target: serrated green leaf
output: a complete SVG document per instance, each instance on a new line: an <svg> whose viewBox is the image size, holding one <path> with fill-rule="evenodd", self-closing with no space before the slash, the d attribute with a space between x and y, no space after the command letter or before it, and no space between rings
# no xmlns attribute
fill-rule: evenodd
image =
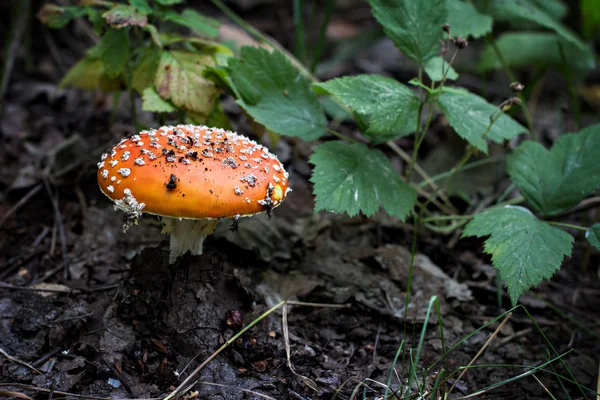
<svg viewBox="0 0 600 400"><path fill-rule="evenodd" d="M165 10L163 14L164 19L186 27L190 29L195 33L199 35L202 35L213 38L217 37L219 32L220 24L217 20L205 16L192 9L187 8L180 14L170 9Z"/></svg>
<svg viewBox="0 0 600 400"><path fill-rule="evenodd" d="M383 153L378 150L369 148L362 144L350 144L339 141L335 141L319 145L310 158L309 162L315 165L310 181L314 184L314 192L316 196L315 211L324 210L347 214L353 216L361 212L367 216L374 215L382 205L387 213L400 219L404 220L413 209L416 202L416 192L408 185L402 181Z"/></svg>
<svg viewBox="0 0 600 400"><path fill-rule="evenodd" d="M584 51L587 45L573 32L555 19L531 0L504 0L502 1L488 1L488 7L483 11L487 14L491 15L496 21L509 22L524 21L533 23L539 26L552 30L564 39Z"/></svg>
<svg viewBox="0 0 600 400"><path fill-rule="evenodd" d="M448 12L447 22L450 26L452 35L456 37L468 37L479 38L487 34L492 31L493 19L489 16L478 12L472 5L461 0L446 0Z"/></svg>
<svg viewBox="0 0 600 400"><path fill-rule="evenodd" d="M503 62L509 67L516 68L528 66L560 66L566 61L571 68L580 71L590 71L596 67L595 56L592 50L588 48L582 50L574 46L554 33L546 32L516 32L502 34L495 43L503 57L503 61L498 58L492 46L487 45L481 55L478 65L478 71L484 72L494 69L504 69Z"/></svg>
<svg viewBox="0 0 600 400"><path fill-rule="evenodd" d="M596 248L598 250L600 250L600 223L596 223L586 231L586 238L590 244Z"/></svg>
<svg viewBox="0 0 600 400"><path fill-rule="evenodd" d="M55 29L62 28L73 19L84 15L88 12L85 7L76 6L68 7L63 7L52 4L46 4L39 10L38 17L41 22L47 25L51 28Z"/></svg>
<svg viewBox="0 0 600 400"><path fill-rule="evenodd" d="M124 71L130 52L130 40L127 30L123 29L108 29L98 44L88 51L88 56L102 61L104 65L104 72L111 77L116 77Z"/></svg>
<svg viewBox="0 0 600 400"><path fill-rule="evenodd" d="M229 78L238 95L237 103L255 120L274 132L289 136L298 136L305 140L313 140L319 138L325 131L327 127L327 120L315 94L311 90L307 81L290 63L282 54L276 51L270 54L266 49L250 47L243 47L239 58L230 58L228 66Z"/></svg>
<svg viewBox="0 0 600 400"><path fill-rule="evenodd" d="M162 49L163 47L162 40L161 42L160 34L155 26L151 24L147 24L142 28L150 34L153 41L158 47Z"/></svg>
<svg viewBox="0 0 600 400"><path fill-rule="evenodd" d="M136 10L133 6L122 5L118 5L102 14L108 25L115 29L119 29L128 26L135 26L144 27L147 23L147 19L146 15Z"/></svg>
<svg viewBox="0 0 600 400"><path fill-rule="evenodd" d="M104 71L104 66L101 60L87 58L83 58L76 63L67 73L63 78L59 84L59 88L72 87L87 90L101 90L107 92L119 91L123 89L124 83L121 78L112 78L106 75Z"/></svg>
<svg viewBox="0 0 600 400"><path fill-rule="evenodd" d="M143 90L142 103L142 108L144 111L159 112L171 112L176 110L176 107L171 103L165 100L163 100L153 87L149 87Z"/></svg>
<svg viewBox="0 0 600 400"><path fill-rule="evenodd" d="M528 130L505 113L496 120L488 131L490 123L490 117L497 114L499 111L498 107L491 104L481 97L462 89L454 88L444 88L439 98L439 108L444 114L455 131L472 145L487 154L488 148L487 139L500 144L504 140L509 140L521 133ZM485 138L483 136L487 130L488 132Z"/></svg>
<svg viewBox="0 0 600 400"><path fill-rule="evenodd" d="M129 4L135 8L136 10L145 15L151 14L152 13L152 9L149 4L147 0L129 0Z"/></svg>
<svg viewBox="0 0 600 400"><path fill-rule="evenodd" d="M570 256L572 247L573 236L538 219L528 210L522 207L507 206L502 208L497 208L475 215L474 219L467 224L462 236L491 236L484 242L484 251L492 256L492 262L500 277L506 284L511 301L515 306L521 294L530 288L537 285L544 279L549 279L561 265L565 256Z"/></svg>
<svg viewBox="0 0 600 400"><path fill-rule="evenodd" d="M519 188L521 193L536 212L543 215L555 215L567 210L589 195L595 192L600 186L600 163L598 159L600 144L600 123L589 127L577 133L567 134L560 136L549 151L537 142L527 141L518 146L512 154L507 158L507 171L513 181Z"/></svg>
<svg viewBox="0 0 600 400"><path fill-rule="evenodd" d="M446 0L369 0L373 15L383 27L386 34L400 50L406 56L418 64L422 64L439 53L440 49L440 40L442 36L442 25L446 22L447 16Z"/></svg>
<svg viewBox="0 0 600 400"><path fill-rule="evenodd" d="M162 51L155 79L155 86L160 96L164 99L170 101L176 106L185 110L205 115L209 115L220 93L214 83L203 77L203 72L206 67L214 65L212 58L206 55L184 51Z"/></svg>
<svg viewBox="0 0 600 400"><path fill-rule="evenodd" d="M141 55L136 65L133 70L131 81L131 85L138 93L142 94L145 89L153 85L160 59L160 52L153 49L147 48L141 51Z"/></svg>
<svg viewBox="0 0 600 400"><path fill-rule="evenodd" d="M459 77L457 73L452 66L449 66L448 62L444 61L442 57L433 57L425 63L424 67L425 71L431 80L436 82L441 81L443 76L442 69L443 67L443 71L447 71L446 76L446 80L455 80Z"/></svg>
<svg viewBox="0 0 600 400"><path fill-rule="evenodd" d="M354 112L370 118L366 133L376 142L383 142L401 136L407 135L415 131L419 105L419 100L412 90L393 79L377 75L360 75L333 79L326 82L311 85L319 91L329 94L348 107Z"/></svg>
<svg viewBox="0 0 600 400"><path fill-rule="evenodd" d="M554 19L558 21L565 17L568 12L568 8L564 2L560 0L529 0L534 4L549 15Z"/></svg>
<svg viewBox="0 0 600 400"><path fill-rule="evenodd" d="M155 0L155 3L165 6L168 6L183 3L186 1L184 0Z"/></svg>

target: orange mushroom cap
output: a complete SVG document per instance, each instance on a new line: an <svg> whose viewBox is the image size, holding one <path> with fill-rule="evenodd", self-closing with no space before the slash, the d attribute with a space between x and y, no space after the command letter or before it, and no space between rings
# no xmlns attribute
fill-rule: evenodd
<svg viewBox="0 0 600 400"><path fill-rule="evenodd" d="M124 138L107 153L102 155L102 160L98 165L97 177L100 188L105 195L115 202L116 206L137 216L144 212L167 217L193 219L213 219L235 217L269 211L281 204L288 192L288 174L275 155L269 152L267 148L242 135L221 129L190 125L163 126L156 130L143 131L129 138Z"/></svg>

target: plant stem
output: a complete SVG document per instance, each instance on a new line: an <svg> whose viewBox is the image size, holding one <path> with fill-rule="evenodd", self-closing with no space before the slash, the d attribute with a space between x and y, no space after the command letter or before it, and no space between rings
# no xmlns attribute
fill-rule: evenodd
<svg viewBox="0 0 600 400"><path fill-rule="evenodd" d="M493 163L503 161L504 157L499 156L491 157L473 162L463 167L461 171L464 171L484 165L489 163ZM452 173L452 170L449 170L434 176L418 184L419 187L423 187L431 184L448 176Z"/></svg>
<svg viewBox="0 0 600 400"><path fill-rule="evenodd" d="M361 143L361 142L344 134L341 133L329 128L327 128L327 132L339 138L356 144Z"/></svg>
<svg viewBox="0 0 600 400"><path fill-rule="evenodd" d="M590 229L588 228L576 225L565 223L558 222L552 221L548 221L548 224L555 226L578 230L583 231L587 231Z"/></svg>
<svg viewBox="0 0 600 400"><path fill-rule="evenodd" d="M313 55L310 71L314 73L317 65L319 61L323 50L325 46L325 41L327 28L329 24L333 12L334 4L334 0L326 0L326 5L324 19L320 29L318 38Z"/></svg>
<svg viewBox="0 0 600 400"><path fill-rule="evenodd" d="M293 0L293 19L295 30L295 50L296 56L300 61L304 63L307 59L306 54L306 41L304 29L303 14L304 4L303 0Z"/></svg>
<svg viewBox="0 0 600 400"><path fill-rule="evenodd" d="M516 82L517 80L510 67L507 63L498 46L495 40L492 36L488 36L488 42L492 47L505 72L511 81L512 82ZM537 138L532 118L529 111L525 97L522 93L518 93L517 95L521 102L523 113L531 136L533 140L537 140Z"/></svg>

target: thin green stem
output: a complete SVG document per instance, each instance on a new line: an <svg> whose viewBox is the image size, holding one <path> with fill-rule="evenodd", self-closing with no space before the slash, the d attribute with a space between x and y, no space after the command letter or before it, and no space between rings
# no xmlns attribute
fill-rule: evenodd
<svg viewBox="0 0 600 400"><path fill-rule="evenodd" d="M488 37L488 41L495 53L509 79L513 82L517 81L515 76L499 48L494 38L490 35ZM537 140L537 139L533 122L531 115L530 115L526 100L522 93L518 93L517 97L518 96L521 101L522 108L524 117L525 117L530 134L533 140Z"/></svg>
<svg viewBox="0 0 600 400"><path fill-rule="evenodd" d="M293 0L293 18L295 30L295 52L298 59L304 63L307 60L306 55L306 40L305 36L303 16L304 4L303 0Z"/></svg>
<svg viewBox="0 0 600 400"><path fill-rule="evenodd" d="M497 162L503 161L504 157L500 156L495 156L480 160L475 161L463 167L461 171L464 171L484 165ZM426 186L445 178L453 172L449 170L434 176L418 184L417 186L422 187Z"/></svg>
<svg viewBox="0 0 600 400"><path fill-rule="evenodd" d="M565 223L558 222L552 221L548 221L548 224L555 226L562 227L570 229L578 230L583 231L587 231L590 229L588 228L576 225Z"/></svg>
<svg viewBox="0 0 600 400"><path fill-rule="evenodd" d="M352 143L359 143L361 142L357 140L346 135L329 128L327 128L327 132L341 139L348 141Z"/></svg>
<svg viewBox="0 0 600 400"><path fill-rule="evenodd" d="M327 0L326 3L325 13L323 22L321 25L318 38L313 55L310 71L314 73L321 56L323 50L325 46L326 32L333 12L334 4L334 0Z"/></svg>

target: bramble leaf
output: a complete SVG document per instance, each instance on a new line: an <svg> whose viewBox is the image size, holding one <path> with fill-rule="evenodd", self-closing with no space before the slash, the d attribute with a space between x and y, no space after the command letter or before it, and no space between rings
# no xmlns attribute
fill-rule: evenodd
<svg viewBox="0 0 600 400"><path fill-rule="evenodd" d="M104 66L104 72L111 77L115 77L121 74L124 70L130 54L130 41L128 33L125 29L108 29L101 38L99 43L88 51L88 57L101 60Z"/></svg>
<svg viewBox="0 0 600 400"><path fill-rule="evenodd" d="M543 215L556 215L574 206L580 201L597 190L600 186L600 163L598 157L600 146L600 123L589 127L577 133L566 134L559 137L549 151L537 142L527 141L517 147L507 160L507 171L513 181L519 188L521 193L536 212Z"/></svg>
<svg viewBox="0 0 600 400"><path fill-rule="evenodd" d="M194 33L212 38L216 38L218 35L220 26L220 22L212 18L205 16L190 8L187 8L180 14L170 9L164 10L163 15L164 19L186 27L192 30Z"/></svg>
<svg viewBox="0 0 600 400"><path fill-rule="evenodd" d="M326 131L327 121L322 108L316 96L309 86L308 82L290 63L282 54L276 51L271 53L264 49L251 47L243 47L239 58L230 58L228 66L229 75L227 80L233 84L234 90L238 95L237 103L256 121L272 131L286 136L297 136L305 140L313 140L318 138Z"/></svg>
<svg viewBox="0 0 600 400"><path fill-rule="evenodd" d="M47 25L51 28L56 29L61 28L68 24L73 19L84 15L88 12L85 7L77 6L63 7L52 4L46 4L39 10L38 17L41 22Z"/></svg>
<svg viewBox="0 0 600 400"><path fill-rule="evenodd" d="M168 6L178 4L185 2L185 0L155 0L155 2L159 4L164 6Z"/></svg>
<svg viewBox="0 0 600 400"><path fill-rule="evenodd" d="M560 36L569 42L582 50L586 50L586 45L575 33L555 19L542 8L537 5L535 1L527 0L505 0L501 1L487 1L488 7L482 11L492 16L495 20L505 22L526 21L554 31Z"/></svg>
<svg viewBox="0 0 600 400"><path fill-rule="evenodd" d="M132 6L122 5L122 4L114 7L102 14L103 18L106 20L107 24L113 28L118 29L128 26L137 26L144 27L147 23L147 16L138 11Z"/></svg>
<svg viewBox="0 0 600 400"><path fill-rule="evenodd" d="M595 58L592 49L581 50L552 32L510 32L502 35L497 39L496 44L503 57L503 61L498 58L492 46L487 45L481 55L478 65L478 71L484 72L494 69L504 69L503 63L507 66L512 67L537 66L561 66L566 62L571 67L583 71L590 71L596 67Z"/></svg>
<svg viewBox="0 0 600 400"><path fill-rule="evenodd" d="M71 87L87 90L100 90L108 92L123 90L124 84L120 77L114 78L109 77L104 71L105 69L103 62L101 60L86 58L80 60L68 71L59 84L58 88Z"/></svg>
<svg viewBox="0 0 600 400"><path fill-rule="evenodd" d="M369 0L373 15L383 27L386 34L400 50L406 56L418 64L422 64L429 59L437 55L440 49L440 40L442 36L442 25L446 22L447 16L446 0Z"/></svg>
<svg viewBox="0 0 600 400"><path fill-rule="evenodd" d="M443 66L443 71L447 71L446 74L446 80L455 80L459 77L457 73L452 66L449 66L448 62L444 61L442 57L433 57L426 62L424 66L425 71L431 80L436 82L441 81L443 76L442 71Z"/></svg>
<svg viewBox="0 0 600 400"><path fill-rule="evenodd" d="M595 223L597 224L592 225L592 227L586 231L586 238L590 244L596 248L598 250L600 250L600 223Z"/></svg>
<svg viewBox="0 0 600 400"><path fill-rule="evenodd" d="M143 90L143 94L142 98L143 102L142 105L142 109L146 111L157 112L171 112L176 110L176 107L168 101L162 99L153 87L148 87Z"/></svg>
<svg viewBox="0 0 600 400"><path fill-rule="evenodd" d="M447 22L451 28L451 32L454 37L468 37L479 38L492 31L493 19L489 16L478 12L472 5L461 0L447 0L448 15Z"/></svg>
<svg viewBox="0 0 600 400"><path fill-rule="evenodd" d="M383 153L378 150L369 148L362 144L350 144L339 141L332 141L318 146L310 158L309 162L315 165L310 181L314 184L314 192L316 196L315 211L324 210L347 214L353 216L361 212L368 217L378 211L381 205L391 215L403 220L414 208L416 201L416 192L410 186L403 182Z"/></svg>
<svg viewBox="0 0 600 400"><path fill-rule="evenodd" d="M178 51L162 51L154 82L158 93L162 98L171 102L177 107L200 114L209 115L220 93L214 83L204 77L203 72L206 67L214 65L213 59L209 56L192 52L176 50Z"/></svg>
<svg viewBox="0 0 600 400"><path fill-rule="evenodd" d="M377 75L358 75L360 76L344 77L330 80L326 82L311 85L320 93L327 93L348 107L354 112L366 117L370 117L366 133L372 138L374 142L379 143L415 132L419 103L418 99L412 90L393 79Z"/></svg>
<svg viewBox="0 0 600 400"><path fill-rule="evenodd" d="M145 15L151 14L152 13L152 9L149 4L147 0L129 0L129 4L135 8L136 10Z"/></svg>
<svg viewBox="0 0 600 400"><path fill-rule="evenodd" d="M492 262L500 277L506 284L511 301L515 306L522 293L532 287L537 285L544 279L549 279L561 265L565 256L570 256L572 248L573 236L538 219L528 210L522 207L507 206L502 208L491 209L475 216L473 220L466 225L462 237L473 236L489 236L484 243L484 252L492 255Z"/></svg>
<svg viewBox="0 0 600 400"><path fill-rule="evenodd" d="M485 153L488 151L488 145L486 139L499 143L505 140L509 140L521 133L528 130L506 114L502 114L492 125L488 132L490 122L490 118L495 115L500 111L497 106L491 104L481 97L462 89L445 87L439 98L439 106L451 125L458 134L472 145ZM487 130L487 135L483 136Z"/></svg>
<svg viewBox="0 0 600 400"><path fill-rule="evenodd" d="M153 49L146 48L141 51L141 55L136 65L133 70L131 81L131 85L138 93L142 94L145 89L153 85L160 59L160 52Z"/></svg>

